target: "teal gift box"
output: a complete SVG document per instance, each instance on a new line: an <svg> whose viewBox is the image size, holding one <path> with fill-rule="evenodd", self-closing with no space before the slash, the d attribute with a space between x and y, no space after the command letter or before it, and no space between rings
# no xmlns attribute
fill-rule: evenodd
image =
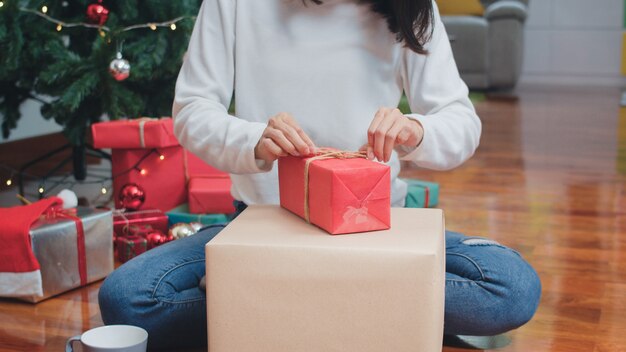
<svg viewBox="0 0 626 352"><path fill-rule="evenodd" d="M196 222L200 223L204 225L211 225L215 224L226 223L229 221L229 217L224 214L190 214L188 204L183 204L166 212L169 222L169 226L179 223L187 223Z"/></svg>
<svg viewBox="0 0 626 352"><path fill-rule="evenodd" d="M408 184L408 190L405 205L406 208L430 208L438 206L439 192L439 184L432 182L423 181L414 179L401 179Z"/></svg>

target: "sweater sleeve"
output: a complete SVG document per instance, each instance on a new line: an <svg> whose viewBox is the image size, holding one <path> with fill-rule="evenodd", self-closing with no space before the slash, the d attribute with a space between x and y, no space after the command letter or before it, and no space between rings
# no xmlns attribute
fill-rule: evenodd
<svg viewBox="0 0 626 352"><path fill-rule="evenodd" d="M424 130L423 140L418 147L411 148L401 147L398 151L401 160L412 161L418 166L431 169L442 170L455 168L471 157L478 146L481 133L481 123L468 96L469 91L465 83L461 79L456 66L448 37L435 4L434 30L431 39L425 47L429 51L426 56L417 54L409 49L404 49L402 72L403 83L412 113L405 116L420 122Z"/></svg>
<svg viewBox="0 0 626 352"><path fill-rule="evenodd" d="M204 0L200 9L190 41L187 53L178 77L173 107L174 131L181 144L187 149L211 165L226 172L237 174L256 173L268 170L254 156L254 149L267 125L257 122L250 122L228 114L228 107L231 101L234 85L235 16L236 0Z"/></svg>

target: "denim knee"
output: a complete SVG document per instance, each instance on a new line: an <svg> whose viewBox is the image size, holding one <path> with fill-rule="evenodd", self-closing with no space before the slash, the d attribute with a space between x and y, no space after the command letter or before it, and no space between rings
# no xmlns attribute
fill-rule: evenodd
<svg viewBox="0 0 626 352"><path fill-rule="evenodd" d="M455 233L446 233L447 262L446 296L446 333L461 335L496 335L520 327L531 319L537 308L541 294L541 283L535 270L523 259L519 253L492 240L478 237L468 237Z"/></svg>
<svg viewBox="0 0 626 352"><path fill-rule="evenodd" d="M516 258L502 264L508 266L507 270L502 270L500 273L501 277L497 278L491 282L487 281L483 283L485 289L492 291L493 307L488 310L491 314L483 319L482 331L479 335L483 335L487 336L500 334L520 327L532 319L538 307L541 295L541 283L539 277L534 269L520 256L515 252Z"/></svg>

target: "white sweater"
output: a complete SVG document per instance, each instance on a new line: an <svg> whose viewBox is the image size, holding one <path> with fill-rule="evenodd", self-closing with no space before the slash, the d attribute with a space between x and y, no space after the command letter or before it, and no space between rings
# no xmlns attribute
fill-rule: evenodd
<svg viewBox="0 0 626 352"><path fill-rule="evenodd" d="M175 133L183 146L210 164L231 174L233 197L248 204L279 204L277 168L255 159L254 151L269 118L280 112L291 113L318 147L331 147L347 150L356 150L367 142L367 129L379 107L396 107L404 89L413 114L406 115L421 122L425 133L419 148L397 148L389 162L392 169L392 206L403 206L407 185L396 177L400 170L400 159L414 162L419 167L442 170L456 167L469 158L478 146L482 126L468 97L468 90L458 73L447 35L436 9L433 38L426 46L429 55L420 55L398 44L383 18L355 0L324 0L323 5L305 4L300 0L204 0L190 41L188 51L178 78L173 109ZM229 115L227 111L234 90L236 98L236 116Z"/></svg>

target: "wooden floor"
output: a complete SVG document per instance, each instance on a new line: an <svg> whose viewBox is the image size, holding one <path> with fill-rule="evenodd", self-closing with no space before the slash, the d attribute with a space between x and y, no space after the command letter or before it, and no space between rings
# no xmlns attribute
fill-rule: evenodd
<svg viewBox="0 0 626 352"><path fill-rule="evenodd" d="M502 337L500 341L510 339L510 343L498 351L526 351L601 352L626 351L626 112L619 109L620 90L605 88L553 88L525 86L518 90L519 100L496 99L478 103L477 109L483 121L483 134L481 146L474 158L461 168L447 173L406 169L403 175L440 182L442 188L440 205L446 212L447 228L472 234L485 235L517 249L535 266L543 282L543 297L537 314L529 324ZM101 324L97 302L98 283L36 305L0 301L0 351L61 351L66 338ZM445 352L465 351L455 347L444 347Z"/></svg>

